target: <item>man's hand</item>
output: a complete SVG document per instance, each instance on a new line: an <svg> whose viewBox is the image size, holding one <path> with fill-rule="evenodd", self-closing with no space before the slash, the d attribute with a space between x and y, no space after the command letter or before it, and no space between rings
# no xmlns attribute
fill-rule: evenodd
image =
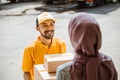
<svg viewBox="0 0 120 80"><path fill-rule="evenodd" d="M31 77L30 72L24 72L24 80L32 80Z"/></svg>

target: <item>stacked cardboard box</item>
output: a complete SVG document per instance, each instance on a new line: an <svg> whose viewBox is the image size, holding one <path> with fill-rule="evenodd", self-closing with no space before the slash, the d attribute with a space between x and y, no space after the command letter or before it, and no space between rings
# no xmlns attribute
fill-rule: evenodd
<svg viewBox="0 0 120 80"><path fill-rule="evenodd" d="M71 61L73 58L73 57L72 53L67 53L65 54L49 54L44 56L44 64L35 65L34 68L34 76L35 80L56 80L55 74L56 75L55 73L58 66L67 62Z"/></svg>
<svg viewBox="0 0 120 80"><path fill-rule="evenodd" d="M68 54L54 54L50 55L52 54L48 55L45 55L44 58L44 62L45 68L46 68L48 72L56 72L57 67L62 64L63 64L72 60L73 56L71 53L66 53Z"/></svg>
<svg viewBox="0 0 120 80"><path fill-rule="evenodd" d="M56 80L55 73L48 73L43 64L39 64L41 65L35 65L34 68L34 80Z"/></svg>

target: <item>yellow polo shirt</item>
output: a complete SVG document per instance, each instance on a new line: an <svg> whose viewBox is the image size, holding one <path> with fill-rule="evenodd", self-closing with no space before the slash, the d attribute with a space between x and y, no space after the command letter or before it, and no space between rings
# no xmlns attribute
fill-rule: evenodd
<svg viewBox="0 0 120 80"><path fill-rule="evenodd" d="M33 75L34 72L33 71L34 65L39 64L43 64L44 62L44 55L47 54L56 54L61 53L61 54L66 52L66 46L65 42L57 38L53 38L52 42L49 48L47 47L49 46L44 45L40 40L40 36L38 36L37 40L36 40L29 45L24 49L24 52L22 64L22 68L23 72L30 72L31 74L32 80L35 80L33 79L34 73Z"/></svg>

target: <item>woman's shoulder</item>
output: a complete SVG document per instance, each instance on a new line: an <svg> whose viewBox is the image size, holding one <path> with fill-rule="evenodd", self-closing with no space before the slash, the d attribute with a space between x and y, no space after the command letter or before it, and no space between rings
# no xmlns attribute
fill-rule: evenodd
<svg viewBox="0 0 120 80"><path fill-rule="evenodd" d="M57 70L60 71L62 71L69 70L71 63L72 62L68 62L66 63L65 63L59 66Z"/></svg>

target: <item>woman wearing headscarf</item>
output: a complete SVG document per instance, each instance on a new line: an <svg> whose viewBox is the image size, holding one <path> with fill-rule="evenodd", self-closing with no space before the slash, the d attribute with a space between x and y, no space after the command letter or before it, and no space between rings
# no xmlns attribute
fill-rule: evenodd
<svg viewBox="0 0 120 80"><path fill-rule="evenodd" d="M71 21L70 19L68 30L71 43L74 49L75 54L74 59L70 62L62 65L58 67L56 75L57 80L118 80L117 72L114 66L112 59L108 56L100 52L99 51L99 50L101 47L102 42L101 33L99 25L95 19L86 13L80 13L71 18Z"/></svg>

